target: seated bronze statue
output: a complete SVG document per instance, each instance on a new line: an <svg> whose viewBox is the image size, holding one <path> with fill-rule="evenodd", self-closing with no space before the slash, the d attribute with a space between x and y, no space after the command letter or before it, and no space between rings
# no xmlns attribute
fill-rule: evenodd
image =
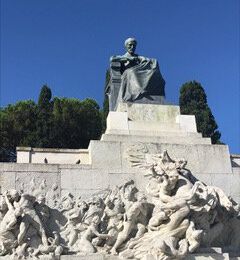
<svg viewBox="0 0 240 260"><path fill-rule="evenodd" d="M137 41L133 38L128 38L125 42L125 46L127 51L124 55L120 56L112 56L110 59L110 79L106 89L106 93L109 97L109 106L110 110L116 110L118 102L150 103L162 103L163 97L165 96L164 85L165 87L165 82L160 72L157 60L156 59L152 59L137 55L135 52Z"/></svg>

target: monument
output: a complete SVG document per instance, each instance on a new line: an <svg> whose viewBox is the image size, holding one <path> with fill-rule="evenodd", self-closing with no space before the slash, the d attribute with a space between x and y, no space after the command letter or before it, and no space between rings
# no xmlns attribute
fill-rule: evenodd
<svg viewBox="0 0 240 260"><path fill-rule="evenodd" d="M47 149L21 147L17 149L17 164L0 164L0 183L2 193L0 197L0 260L19 259L104 260L134 259L145 260L194 259L239 259L240 253L240 188L240 156L234 155L230 156L227 145L212 145L210 138L203 138L196 128L195 117L190 115L181 115L179 106L167 105L164 101L164 81L160 73L156 60L135 55L136 40L131 38L126 41L128 53L122 56L112 56L111 61L111 77L107 91L112 109L108 115L106 132L102 136L101 140L92 140L87 150Z"/></svg>
<svg viewBox="0 0 240 260"><path fill-rule="evenodd" d="M110 80L106 90L106 94L108 94L109 100L109 106L110 110L116 110L116 106L118 102L126 102L149 103L156 103L160 104L163 102L165 95L165 89L164 91L165 82L161 74L159 69L158 62L154 59L150 59L136 54L135 51L137 43L136 39L132 38L128 38L125 42L125 46L127 51L124 55L120 56L112 56L110 59Z"/></svg>

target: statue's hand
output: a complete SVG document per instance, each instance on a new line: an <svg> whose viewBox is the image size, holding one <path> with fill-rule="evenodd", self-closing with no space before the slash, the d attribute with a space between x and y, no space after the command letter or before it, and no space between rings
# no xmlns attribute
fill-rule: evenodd
<svg viewBox="0 0 240 260"><path fill-rule="evenodd" d="M125 57L121 57L120 60L121 62L125 62L129 61L129 58Z"/></svg>
<svg viewBox="0 0 240 260"><path fill-rule="evenodd" d="M137 61L138 59L139 58L134 56L132 57L128 57L127 56L126 61Z"/></svg>

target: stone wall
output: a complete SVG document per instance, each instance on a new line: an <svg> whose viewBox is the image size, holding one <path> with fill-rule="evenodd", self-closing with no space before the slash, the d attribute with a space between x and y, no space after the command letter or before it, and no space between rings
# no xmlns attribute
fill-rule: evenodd
<svg viewBox="0 0 240 260"><path fill-rule="evenodd" d="M57 164L30 164L0 163L0 184L2 193L8 189L13 189L29 191L33 179L34 177L35 184L40 186L45 180L46 190L50 190L54 183L58 185L58 191L59 195L63 195L68 192L70 192L74 195L86 198L90 195L95 194L114 186L115 185L120 185L132 178L135 182L137 187L144 190L144 185L145 183L143 173L138 169L132 169L131 171L127 171L124 167L116 168L110 167L105 169L101 168L97 168L91 165L79 165ZM235 200L240 203L240 168L234 166L232 173L192 173L200 180L209 185L217 186L224 190L224 192Z"/></svg>
<svg viewBox="0 0 240 260"><path fill-rule="evenodd" d="M188 162L186 168L190 170L192 174L209 185L218 186L240 203L240 155L230 155L228 145L212 145L210 138L203 138L201 134L197 132L195 117L190 115L181 115L179 107L171 105L160 105L120 103L116 112L110 112L108 116L106 133L102 137L100 141L91 141L88 149L61 149L17 148L17 164L0 164L0 185L2 191L11 188L28 191L30 183L34 179L36 185L43 185L48 190L57 183L59 194L69 192L84 197L116 185L120 185L128 180L133 179L138 187L144 189L143 175L139 169L130 166L128 150L132 147L140 153L155 154L161 153L166 150L173 159L185 158Z"/></svg>
<svg viewBox="0 0 240 260"><path fill-rule="evenodd" d="M14 189L31 194L41 201L42 194L46 200L46 204L55 209L57 204L62 211L65 199L70 199L70 203L65 209L70 221L70 213L72 197L69 193L75 196L75 202L81 199L88 201L92 195L107 195L106 191L114 190L114 186L121 186L130 180L134 180L136 187L142 192L148 187L147 195L151 197L151 190L158 189L158 201L167 194L163 193L168 189L169 196L177 198L179 194L182 207L189 210L186 197L182 196L186 190L190 191L186 181L194 179L190 172L198 179L205 183L208 187L198 182L193 185L192 190L201 185L198 196L206 201L206 205L211 205L207 203L215 196L215 201L227 209L232 202L217 189L208 186L215 186L221 188L225 194L232 197L236 202L240 203L240 155L230 155L228 145L212 145L210 138L203 138L201 134L197 133L195 120L194 116L180 115L179 107L166 105L167 106L136 104L122 104L116 112L109 113L106 132L99 141L91 141L87 150L24 148L17 148L17 163L0 163L0 194L10 189ZM231 259L227 253L220 248L219 252L211 252L212 248L206 247L207 251L198 251L183 259ZM81 258L80 256L66 255L61 256L60 259L75 259L118 260L118 256L98 254L94 254ZM238 229L230 235L231 241L225 241L221 245L232 245L232 241L237 242L234 248L239 248L238 239ZM128 200L138 209L143 201L144 196L138 193L139 197L135 202ZM227 222L231 227L221 231L225 238L230 237L225 232L232 232L233 230L227 217ZM150 175L155 181L155 186L149 186L150 182L144 175ZM174 210L171 216L181 218L182 211ZM128 190L125 186L123 197L129 196ZM232 225L240 226L234 216ZM175 202L171 204L171 209L175 203L174 209L178 209L179 204ZM208 223L209 211L206 211L207 217L202 223ZM152 256L145 255L144 260L153 260ZM178 182L178 190L173 190L177 187L173 180ZM78 204L74 210L79 211ZM176 175L176 172L187 177ZM188 236L189 244L192 237ZM126 206L124 215L128 212ZM194 229L190 232L200 232ZM73 230L71 222L69 228ZM60 204L54 203L61 200ZM98 205L93 201L92 205ZM55 222L55 215L52 215Z"/></svg>
<svg viewBox="0 0 240 260"><path fill-rule="evenodd" d="M89 163L89 153L87 149L65 149L47 148L43 148L21 147L17 147L16 152L17 150L17 163L45 163L45 160L47 163L54 164L74 164L78 163L87 164Z"/></svg>

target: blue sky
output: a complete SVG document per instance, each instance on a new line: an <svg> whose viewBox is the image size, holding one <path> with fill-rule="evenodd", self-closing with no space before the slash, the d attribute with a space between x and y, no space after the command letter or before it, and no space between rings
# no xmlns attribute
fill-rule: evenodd
<svg viewBox="0 0 240 260"><path fill-rule="evenodd" d="M240 42L239 38L240 18L240 4L239 0L127 0L116 1L112 0L44 0L39 1L27 0L1 0L1 107L21 100L32 99L36 101L42 85L47 83L51 88L54 96L83 98L90 97L95 99L102 106L105 72L109 64L109 59L111 55L124 53L123 41L131 35L138 39L137 53L144 56L157 58L166 83L166 92L167 100L173 103L178 104L180 86L187 81L196 80L202 84L208 96L208 103L215 117L222 135L222 141L229 144L231 153L240 153Z"/></svg>

